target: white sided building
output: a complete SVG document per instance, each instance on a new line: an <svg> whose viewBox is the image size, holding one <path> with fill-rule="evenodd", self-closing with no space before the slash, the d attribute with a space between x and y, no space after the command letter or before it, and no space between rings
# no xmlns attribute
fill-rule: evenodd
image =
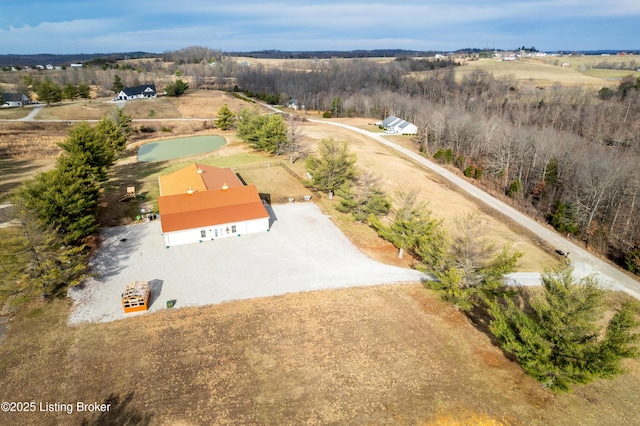
<svg viewBox="0 0 640 426"><path fill-rule="evenodd" d="M382 121L382 125L389 133L393 133L411 135L417 134L417 126L411 123L397 117L393 116L388 117Z"/></svg>
<svg viewBox="0 0 640 426"><path fill-rule="evenodd" d="M244 185L231 169L226 169L196 164L173 173L159 177L160 195L158 202L162 230L166 247L183 244L203 242L223 238L240 236L246 234L264 232L269 230L270 217L254 185Z"/></svg>

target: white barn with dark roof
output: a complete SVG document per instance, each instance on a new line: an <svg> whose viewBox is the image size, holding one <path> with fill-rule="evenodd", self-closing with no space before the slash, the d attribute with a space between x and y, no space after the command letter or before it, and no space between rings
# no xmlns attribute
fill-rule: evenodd
<svg viewBox="0 0 640 426"><path fill-rule="evenodd" d="M400 134L417 134L417 126L411 123L394 116L390 116L382 121L382 125L387 131Z"/></svg>

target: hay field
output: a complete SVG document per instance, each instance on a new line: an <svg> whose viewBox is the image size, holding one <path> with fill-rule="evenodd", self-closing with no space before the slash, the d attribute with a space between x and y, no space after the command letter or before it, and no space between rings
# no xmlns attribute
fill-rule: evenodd
<svg viewBox="0 0 640 426"><path fill-rule="evenodd" d="M530 87L545 87L557 84L574 87L578 86L595 89L599 89L605 86L611 86L617 83L581 72L575 67L564 68L560 66L541 62L536 60L502 61L495 59L481 59L456 68L456 79L460 81L475 70L480 69L491 73L497 78L511 77L518 81L521 88Z"/></svg>

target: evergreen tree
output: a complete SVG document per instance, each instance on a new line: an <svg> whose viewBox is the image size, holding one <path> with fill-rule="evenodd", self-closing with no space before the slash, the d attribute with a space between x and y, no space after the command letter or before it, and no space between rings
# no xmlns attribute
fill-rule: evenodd
<svg viewBox="0 0 640 426"><path fill-rule="evenodd" d="M359 173L356 167L356 158L355 154L351 153L346 142L339 142L333 139L322 139L318 146L318 156L311 156L306 159L305 165L307 170L311 175L311 186L328 192L332 194L338 188L346 182L353 180Z"/></svg>
<svg viewBox="0 0 640 426"><path fill-rule="evenodd" d="M632 333L638 324L636 320L637 302L628 302L623 304L608 322L606 328L601 325L604 315L603 299L606 291L601 288L593 276L577 279L573 276L573 270L569 264L565 264L542 275L544 294L540 296L531 296L527 310L509 298L504 305L492 301L490 312L493 317L489 329L501 342L504 349L514 355L527 373L551 389L564 391L569 390L572 384L588 383L596 378L612 377L622 371L621 361L626 358L637 357L639 352L635 344L639 335Z"/></svg>
<svg viewBox="0 0 640 426"><path fill-rule="evenodd" d="M33 82L35 91L37 95L40 102L44 102L48 105L52 103L60 102L62 99L62 91L59 85L48 78L43 81L39 82Z"/></svg>
<svg viewBox="0 0 640 426"><path fill-rule="evenodd" d="M283 154L287 149L289 142L286 125L281 115L277 114L263 115L256 109L252 109L244 108L240 113L237 128L237 136L250 144L254 149L277 155Z"/></svg>
<svg viewBox="0 0 640 426"><path fill-rule="evenodd" d="M97 230L96 214L98 194L98 189L92 177L93 171L91 167L84 163L85 159L84 155L62 155L57 161L56 168L50 171L36 175L33 180L26 182L20 190L19 195L25 206L33 212L39 220L41 226L50 225L61 235L65 244L74 244Z"/></svg>
<svg viewBox="0 0 640 426"><path fill-rule="evenodd" d="M78 95L78 87L70 83L66 83L62 88L62 95L63 99L67 99L71 100L75 99Z"/></svg>
<svg viewBox="0 0 640 426"><path fill-rule="evenodd" d="M289 139L287 133L287 128L285 122L280 114L273 114L268 116L263 116L261 125L258 129L258 140L257 149L264 151L271 154L280 155L286 151Z"/></svg>
<svg viewBox="0 0 640 426"><path fill-rule="evenodd" d="M179 79L174 83L170 83L165 87L165 91L167 96L176 97L183 95L189 87L188 84Z"/></svg>
<svg viewBox="0 0 640 426"><path fill-rule="evenodd" d="M434 218L426 203L417 201L417 193L413 192L398 192L396 195L399 205L391 209L391 220L388 225L383 223L375 217L370 217L370 223L378 232L380 236L394 244L398 249L398 258L403 258L404 252L409 251L416 255L415 249L419 246L421 239L426 251L427 241L437 244L443 244L443 240L442 221Z"/></svg>
<svg viewBox="0 0 640 426"><path fill-rule="evenodd" d="M84 99L89 99L90 97L90 86L84 83L82 83L77 86L78 97L79 96Z"/></svg>
<svg viewBox="0 0 640 426"><path fill-rule="evenodd" d="M122 91L125 87L120 76L119 75L115 75L111 89L116 95Z"/></svg>
<svg viewBox="0 0 640 426"><path fill-rule="evenodd" d="M336 206L336 210L346 213L351 213L358 222L366 222L370 216L379 217L387 214L391 207L391 202L388 196L382 189L379 177L368 172L363 172L357 176L353 182L347 181L336 190L336 193L341 199Z"/></svg>
<svg viewBox="0 0 640 426"><path fill-rule="evenodd" d="M430 288L441 291L444 299L455 304L459 309L469 310L475 306L485 306L486 301L493 299L504 290L503 275L515 271L518 260L523 254L517 251L513 253L510 245L506 245L499 249L490 241L486 237L485 225L475 214L468 214L455 222L455 234L450 246L446 255L438 252L440 262L436 264L442 269L435 269L436 280L428 282Z"/></svg>
<svg viewBox="0 0 640 426"><path fill-rule="evenodd" d="M91 176L96 182L106 181L108 169L115 163L118 156L126 146L127 137L130 132L130 126L131 118L118 108L114 108L110 117L102 118L95 127L91 127L87 122L82 122L71 129L66 140L58 145L71 156L78 156L91 170Z"/></svg>
<svg viewBox="0 0 640 426"><path fill-rule="evenodd" d="M229 130L235 123L236 118L234 113L228 108L227 104L224 104L218 111L217 117L215 123L216 127L222 130Z"/></svg>
<svg viewBox="0 0 640 426"><path fill-rule="evenodd" d="M259 144L259 129L262 124L263 118L258 109L256 108L243 108L238 115L237 130L237 136L254 147L255 149Z"/></svg>

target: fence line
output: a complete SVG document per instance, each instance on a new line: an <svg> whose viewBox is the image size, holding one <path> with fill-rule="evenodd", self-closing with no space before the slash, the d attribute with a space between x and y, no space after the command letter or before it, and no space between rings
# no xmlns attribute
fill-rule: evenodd
<svg viewBox="0 0 640 426"><path fill-rule="evenodd" d="M237 166L238 167L231 167L234 172L245 170L250 170L266 168L273 167L281 167L297 180L310 192L319 199L321 198L321 194L314 189L306 186L307 181L296 173L296 172L282 161L278 160L279 161L271 161L264 163L260 163Z"/></svg>

